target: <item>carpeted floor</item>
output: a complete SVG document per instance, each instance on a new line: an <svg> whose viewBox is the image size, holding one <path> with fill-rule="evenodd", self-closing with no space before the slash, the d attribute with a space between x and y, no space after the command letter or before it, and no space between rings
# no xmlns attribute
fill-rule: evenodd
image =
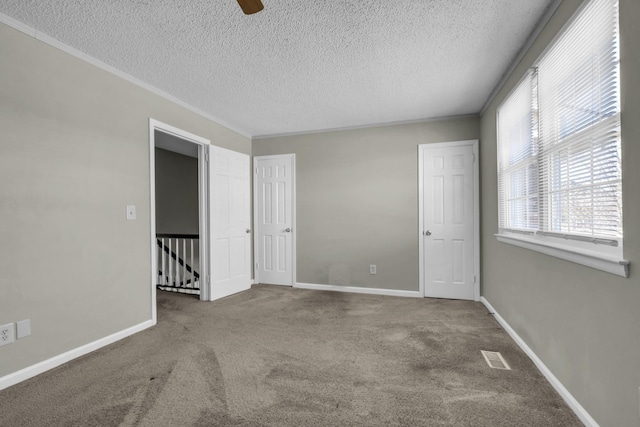
<svg viewBox="0 0 640 427"><path fill-rule="evenodd" d="M0 392L0 426L393 426L578 426L582 425L533 365L479 302L415 299L317 291L258 285L246 292L210 304L189 296L158 292L158 325L103 349ZM479 350L500 351L513 370L489 369Z"/></svg>

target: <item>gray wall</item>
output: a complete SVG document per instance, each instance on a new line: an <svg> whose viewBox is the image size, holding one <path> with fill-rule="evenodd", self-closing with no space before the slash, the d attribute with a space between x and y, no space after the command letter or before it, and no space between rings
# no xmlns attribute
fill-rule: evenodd
<svg viewBox="0 0 640 427"><path fill-rule="evenodd" d="M156 232L167 234L199 234L198 168L198 159L170 151L156 148L155 153L156 213Z"/></svg>
<svg viewBox="0 0 640 427"><path fill-rule="evenodd" d="M0 151L0 237L5 243L0 250L0 324L31 317L33 336L0 348L0 377L151 318L150 290L149 169L148 120L149 116L210 139L216 145L250 154L249 140L168 101L0 24ZM577 0L566 0L481 120L483 294L602 426L637 426L640 377L640 279L635 268L640 259L640 143L640 87L637 76L640 69L640 1L621 0L623 118L623 195L625 226L625 257L633 263L629 280L495 241L497 228L495 108L581 2ZM298 282L331 283L331 271L343 271L340 282L356 286L416 290L418 285L417 230L417 143L479 138L479 120L463 119L259 140L253 143L254 154L297 153ZM124 220L125 204L137 204L138 221ZM368 276L368 264L378 264L378 276Z"/></svg>
<svg viewBox="0 0 640 427"><path fill-rule="evenodd" d="M483 294L601 426L639 426L640 346L640 276L637 271L640 260L640 167L640 83L638 76L640 69L640 2L636 0L620 0L622 97L624 255L631 263L631 276L627 279L527 250L497 242L493 235L497 232L496 157L496 108L515 84L580 4L580 0L565 0L483 117L481 122Z"/></svg>
<svg viewBox="0 0 640 427"><path fill-rule="evenodd" d="M296 153L297 213L297 282L316 284L330 284L401 290L418 290L418 144L473 139L479 138L479 119L474 117L447 120L254 140L253 155ZM377 264L377 275L369 275L369 264Z"/></svg>
<svg viewBox="0 0 640 427"><path fill-rule="evenodd" d="M31 318L32 336L0 348L0 377L151 319L149 117L153 118L209 139L217 145L246 153L251 151L250 140L177 105L0 23L0 194L0 293L0 324ZM137 204L137 221L125 221L126 204Z"/></svg>

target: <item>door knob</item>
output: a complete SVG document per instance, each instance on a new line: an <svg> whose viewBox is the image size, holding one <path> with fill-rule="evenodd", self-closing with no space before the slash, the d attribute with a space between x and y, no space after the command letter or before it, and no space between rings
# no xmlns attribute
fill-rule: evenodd
<svg viewBox="0 0 640 427"><path fill-rule="evenodd" d="M432 234L430 230L426 230L424 233L425 236L430 236Z"/></svg>
<svg viewBox="0 0 640 427"><path fill-rule="evenodd" d="M250 233L251 231L248 227L246 230L246 233Z"/></svg>
<svg viewBox="0 0 640 427"><path fill-rule="evenodd" d="M287 232L291 232L291 228L288 228L283 231Z"/></svg>

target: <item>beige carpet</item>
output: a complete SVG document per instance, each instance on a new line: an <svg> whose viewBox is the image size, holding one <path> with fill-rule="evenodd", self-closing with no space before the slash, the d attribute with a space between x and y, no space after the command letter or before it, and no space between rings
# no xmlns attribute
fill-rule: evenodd
<svg viewBox="0 0 640 427"><path fill-rule="evenodd" d="M0 392L0 426L394 426L577 426L582 425L530 361L478 302L413 299L304 290L259 285L244 293L211 303L201 302L193 297L162 292L158 295L159 325L63 366ZM479 350L500 351L513 370L489 369Z"/></svg>

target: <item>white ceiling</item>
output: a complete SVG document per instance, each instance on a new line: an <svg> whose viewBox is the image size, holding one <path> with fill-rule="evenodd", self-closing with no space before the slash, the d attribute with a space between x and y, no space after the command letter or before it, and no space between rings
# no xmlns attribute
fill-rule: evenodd
<svg viewBox="0 0 640 427"><path fill-rule="evenodd" d="M157 88L206 113L221 123L248 136L259 136L361 126L478 113L553 0L263 0L266 9L252 16L243 15L235 0L1 0L0 12Z"/></svg>

